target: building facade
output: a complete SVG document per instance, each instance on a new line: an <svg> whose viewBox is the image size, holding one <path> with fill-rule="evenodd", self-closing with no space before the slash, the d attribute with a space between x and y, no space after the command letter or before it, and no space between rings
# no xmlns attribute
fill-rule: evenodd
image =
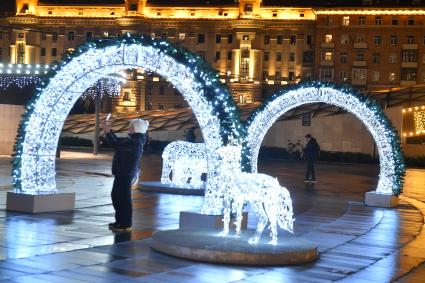
<svg viewBox="0 0 425 283"><path fill-rule="evenodd" d="M16 0L16 14L1 19L0 34L0 61L4 64L51 64L60 60L62 56L87 40L103 38L113 38L128 32L166 39L197 53L206 60L220 73L221 81L227 83L236 101L243 104L260 101L278 89L302 81L316 79L351 85L362 90L392 88L425 82L425 5L418 0L378 2L369 0L357 1L296 1L254 0L180 0L174 1L162 0ZM165 79L139 69L126 72L126 82L122 87L120 96L113 98L112 108L116 111L125 112L186 107L184 99Z"/></svg>

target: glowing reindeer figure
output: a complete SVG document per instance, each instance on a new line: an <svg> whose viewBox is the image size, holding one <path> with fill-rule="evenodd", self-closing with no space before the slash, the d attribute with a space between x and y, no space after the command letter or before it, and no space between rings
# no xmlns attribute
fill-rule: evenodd
<svg viewBox="0 0 425 283"><path fill-rule="evenodd" d="M161 179L161 183L166 184L174 185L182 187L188 186L188 187L192 186L199 187L203 185L204 181L201 180L202 174L207 172L207 165L206 148L204 143L192 143L184 141L174 141L165 147L162 155L163 161L163 165ZM171 172L173 176L172 180L170 176Z"/></svg>
<svg viewBox="0 0 425 283"><path fill-rule="evenodd" d="M218 154L221 159L221 163L218 169L218 176L223 195L224 207L224 229L218 236L227 236L229 232L230 215L232 208L236 213L236 231L239 236L241 231L242 213L244 202L249 202L251 206L258 218L258 223L255 236L249 239L249 244L254 244L258 242L265 227L270 221L271 237L272 239L269 244L277 245L277 225L286 230L293 233L293 220L292 202L288 190L284 187L280 185L277 179L265 174L258 174L241 172L241 146L227 146L219 149Z"/></svg>

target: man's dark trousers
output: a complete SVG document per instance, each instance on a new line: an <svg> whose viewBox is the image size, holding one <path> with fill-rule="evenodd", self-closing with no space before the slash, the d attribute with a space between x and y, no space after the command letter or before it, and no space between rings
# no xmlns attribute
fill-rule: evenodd
<svg viewBox="0 0 425 283"><path fill-rule="evenodd" d="M307 180L315 180L315 176L314 163L314 159L307 159L307 170L305 178ZM311 174L311 179L309 179L309 178Z"/></svg>
<svg viewBox="0 0 425 283"><path fill-rule="evenodd" d="M111 195L113 206L115 210L115 215L116 223L123 227L132 227L132 212L131 191L132 175L122 175L120 174L115 176L112 190Z"/></svg>

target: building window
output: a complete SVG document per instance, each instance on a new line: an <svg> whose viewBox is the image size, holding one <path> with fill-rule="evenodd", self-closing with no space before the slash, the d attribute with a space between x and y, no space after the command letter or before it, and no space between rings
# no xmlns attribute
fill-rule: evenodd
<svg viewBox="0 0 425 283"><path fill-rule="evenodd" d="M352 72L353 80L365 80L367 77L367 69L365 68L353 68Z"/></svg>
<svg viewBox="0 0 425 283"><path fill-rule="evenodd" d="M249 73L249 58L242 58L241 63L240 73L240 77L242 81L246 81L248 79Z"/></svg>
<svg viewBox="0 0 425 283"><path fill-rule="evenodd" d="M358 34L356 38L356 42L359 43L363 43L365 42L365 38L363 34Z"/></svg>
<svg viewBox="0 0 425 283"><path fill-rule="evenodd" d="M25 44L23 43L18 43L17 46L17 63L20 64L24 64L25 62Z"/></svg>
<svg viewBox="0 0 425 283"><path fill-rule="evenodd" d="M23 39L24 37L24 33L18 33L18 37L19 39Z"/></svg>
<svg viewBox="0 0 425 283"><path fill-rule="evenodd" d="M398 18L395 16L393 16L391 22L392 25L398 25Z"/></svg>
<svg viewBox="0 0 425 283"><path fill-rule="evenodd" d="M325 43L329 43L333 42L333 38L332 34L326 34L325 37Z"/></svg>
<svg viewBox="0 0 425 283"><path fill-rule="evenodd" d="M186 37L186 33L179 33L178 38L179 41L184 41Z"/></svg>
<svg viewBox="0 0 425 283"><path fill-rule="evenodd" d="M47 39L47 34L43 32L41 34L41 40L43 40L43 41Z"/></svg>
<svg viewBox="0 0 425 283"><path fill-rule="evenodd" d="M215 53L215 61L221 60L220 59L221 55L219 51L218 51L216 52Z"/></svg>
<svg viewBox="0 0 425 283"><path fill-rule="evenodd" d="M68 32L67 38L68 36L68 41L73 41L75 39L75 35L74 32Z"/></svg>
<svg viewBox="0 0 425 283"><path fill-rule="evenodd" d="M375 81L379 81L379 73L380 75L379 71L373 71L372 74L372 81L377 82Z"/></svg>
<svg viewBox="0 0 425 283"><path fill-rule="evenodd" d="M349 26L350 21L350 17L348 16L343 16L342 23L343 26Z"/></svg>
<svg viewBox="0 0 425 283"><path fill-rule="evenodd" d="M282 35L278 35L277 38L277 44L282 44L283 42L283 36Z"/></svg>
<svg viewBox="0 0 425 283"><path fill-rule="evenodd" d="M263 60L266 61L270 60L269 59L269 52L264 52Z"/></svg>
<svg viewBox="0 0 425 283"><path fill-rule="evenodd" d="M349 81L349 77L347 71L341 71L340 74L340 81L344 83L348 83Z"/></svg>
<svg viewBox="0 0 425 283"><path fill-rule="evenodd" d="M380 54L378 53L375 53L372 55L373 61L374 64L379 64L380 62Z"/></svg>
<svg viewBox="0 0 425 283"><path fill-rule="evenodd" d="M130 5L130 11L137 11L137 4L134 4L134 3Z"/></svg>
<svg viewBox="0 0 425 283"><path fill-rule="evenodd" d="M296 35L291 35L290 38L290 43L291 45L295 45L296 43Z"/></svg>
<svg viewBox="0 0 425 283"><path fill-rule="evenodd" d="M241 48L241 57L244 58L249 58L250 56L250 48L248 47L245 47Z"/></svg>
<svg viewBox="0 0 425 283"><path fill-rule="evenodd" d="M58 34L57 33L53 33L52 36L52 40L53 42L57 42L58 36Z"/></svg>
<svg viewBox="0 0 425 283"><path fill-rule="evenodd" d="M221 35L220 34L216 34L216 38L215 42L218 44L221 43Z"/></svg>
<svg viewBox="0 0 425 283"><path fill-rule="evenodd" d="M307 45L311 46L312 44L312 36L311 35L307 35L307 40L306 38Z"/></svg>
<svg viewBox="0 0 425 283"><path fill-rule="evenodd" d="M389 82L393 82L394 83L396 79L396 76L394 72L390 72L388 78Z"/></svg>
<svg viewBox="0 0 425 283"><path fill-rule="evenodd" d="M266 81L268 80L268 72L267 71L263 71L263 80Z"/></svg>
<svg viewBox="0 0 425 283"><path fill-rule="evenodd" d="M415 44L415 41L414 36L408 36L407 39L407 44Z"/></svg>
<svg viewBox="0 0 425 283"><path fill-rule="evenodd" d="M320 79L325 80L332 80L333 78L333 68L330 68L326 67L324 68L320 68Z"/></svg>
<svg viewBox="0 0 425 283"><path fill-rule="evenodd" d="M363 16L359 16L358 19L358 24L361 25L365 25L365 17Z"/></svg>
<svg viewBox="0 0 425 283"><path fill-rule="evenodd" d="M131 101L130 96L130 92L129 91L125 91L123 95L123 101Z"/></svg>
<svg viewBox="0 0 425 283"><path fill-rule="evenodd" d="M202 44L205 43L205 35L203 34L198 34L198 44Z"/></svg>
<svg viewBox="0 0 425 283"><path fill-rule="evenodd" d="M276 61L282 61L282 54L283 53L280 52L276 53Z"/></svg>
<svg viewBox="0 0 425 283"><path fill-rule="evenodd" d="M414 25L415 23L415 18L412 16L411 15L408 19L408 25Z"/></svg>
<svg viewBox="0 0 425 283"><path fill-rule="evenodd" d="M228 35L228 40L227 40L229 44L230 42L230 45L233 41L233 35L231 34Z"/></svg>
<svg viewBox="0 0 425 283"><path fill-rule="evenodd" d="M51 56L53 57L57 56L57 48L52 48L51 52Z"/></svg>
<svg viewBox="0 0 425 283"><path fill-rule="evenodd" d="M40 56L44 57L45 55L46 57L46 48L42 47L44 48L41 48L40 52Z"/></svg>
<svg viewBox="0 0 425 283"><path fill-rule="evenodd" d="M397 54L393 54L395 53L389 55L389 63L392 64L396 64L397 62Z"/></svg>
<svg viewBox="0 0 425 283"><path fill-rule="evenodd" d="M227 60L232 60L232 53L230 50L227 54Z"/></svg>
<svg viewBox="0 0 425 283"><path fill-rule="evenodd" d="M294 81L295 79L295 73L291 71L290 73L289 71L288 77L289 82L290 81Z"/></svg>
<svg viewBox="0 0 425 283"><path fill-rule="evenodd" d="M291 62L295 62L295 53L291 52L289 55L289 61Z"/></svg>
<svg viewBox="0 0 425 283"><path fill-rule="evenodd" d="M249 40L249 35L243 35L242 38L242 40L246 41Z"/></svg>
<svg viewBox="0 0 425 283"><path fill-rule="evenodd" d="M159 95L163 95L161 96L165 95L165 91L164 86L159 86Z"/></svg>
<svg viewBox="0 0 425 283"><path fill-rule="evenodd" d="M265 35L264 38L264 44L270 44L270 35Z"/></svg>
<svg viewBox="0 0 425 283"><path fill-rule="evenodd" d="M414 68L406 68L401 70L401 80L406 81L416 81L416 69Z"/></svg>
<svg viewBox="0 0 425 283"><path fill-rule="evenodd" d="M376 17L375 18L375 25L382 25L382 17L378 16Z"/></svg>
<svg viewBox="0 0 425 283"><path fill-rule="evenodd" d="M303 54L303 62L306 63L313 63L313 60L314 56L313 52L309 51L305 52Z"/></svg>
<svg viewBox="0 0 425 283"><path fill-rule="evenodd" d="M349 43L349 38L348 34L342 34L341 37L341 44L344 45L345 45Z"/></svg>
<svg viewBox="0 0 425 283"><path fill-rule="evenodd" d="M281 72L279 71L278 70L275 74L275 80L280 81L281 79Z"/></svg>
<svg viewBox="0 0 425 283"><path fill-rule="evenodd" d="M253 12L253 7L251 3L246 3L244 7L245 14L249 14Z"/></svg>
<svg viewBox="0 0 425 283"><path fill-rule="evenodd" d="M394 35L390 37L390 41L391 45L396 45L397 43L397 36L394 36Z"/></svg>
<svg viewBox="0 0 425 283"><path fill-rule="evenodd" d="M199 57L205 60L205 52L203 51L198 51L198 55L201 56Z"/></svg>
<svg viewBox="0 0 425 283"><path fill-rule="evenodd" d="M417 62L417 50L402 50L402 62Z"/></svg>
<svg viewBox="0 0 425 283"><path fill-rule="evenodd" d="M339 58L341 63L344 64L346 64L348 61L348 55L347 53L343 53L339 56L341 57Z"/></svg>
<svg viewBox="0 0 425 283"><path fill-rule="evenodd" d="M360 52L359 51L356 55L356 60L359 61L364 61L364 53Z"/></svg>
<svg viewBox="0 0 425 283"><path fill-rule="evenodd" d="M93 37L93 33L91 32L86 32L86 39L92 39Z"/></svg>
<svg viewBox="0 0 425 283"><path fill-rule="evenodd" d="M162 40L166 40L167 38L167 34L166 33L162 33L160 39Z"/></svg>
<svg viewBox="0 0 425 283"><path fill-rule="evenodd" d="M160 110L164 110L165 108L164 103L163 105L162 103L158 105L158 109Z"/></svg>
<svg viewBox="0 0 425 283"><path fill-rule="evenodd" d="M333 52L331 51L324 51L326 52L322 53L322 57L323 61L329 62L333 61Z"/></svg>
<svg viewBox="0 0 425 283"><path fill-rule="evenodd" d="M381 36L375 36L374 39L374 44L376 45L380 45L381 43Z"/></svg>

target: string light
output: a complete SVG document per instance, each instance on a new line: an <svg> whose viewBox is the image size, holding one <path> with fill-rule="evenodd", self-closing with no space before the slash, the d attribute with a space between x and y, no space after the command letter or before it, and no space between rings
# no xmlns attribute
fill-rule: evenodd
<svg viewBox="0 0 425 283"><path fill-rule="evenodd" d="M292 201L288 190L280 185L277 179L265 174L247 173L241 171L241 146L224 146L218 150L221 161L218 171L218 175L223 196L224 208L224 230L218 235L223 237L228 236L229 230L230 214L232 210L236 213L236 233L240 236L244 202L248 202L259 220L254 237L250 238L248 242L255 245L259 240L263 231L269 222L272 240L268 243L276 246L278 239L277 225L292 233L294 220L293 216Z"/></svg>
<svg viewBox="0 0 425 283"><path fill-rule="evenodd" d="M162 155L163 163L161 178L161 183L180 188L201 188L204 184L201 178L203 173L207 173L207 153L205 143L193 143L182 141L174 141L167 145L164 150ZM170 178L171 174L173 178Z"/></svg>
<svg viewBox="0 0 425 283"><path fill-rule="evenodd" d="M343 108L357 117L367 128L376 142L380 161L380 171L378 184L376 190L377 193L386 194L393 194L397 196L401 194L404 182L405 168L399 137L397 132L392 125L390 121L377 103L367 97L347 88L338 88L333 85L328 85L324 83L311 83L304 85L299 85L288 91L281 91L274 95L258 109L252 113L250 117L247 121L247 137L244 144L243 157L246 164L243 169L246 171L257 172L258 155L261 143L269 129L283 114L292 109L308 103L325 103Z"/></svg>
<svg viewBox="0 0 425 283"><path fill-rule="evenodd" d="M201 128L206 146L208 165L208 180L205 200L202 212L208 214L220 214L222 209L221 195L217 190L218 184L216 171L219 164L215 151L231 139L242 142L243 131L237 111L228 88L220 83L218 73L198 56L184 49L178 48L165 41L127 34L117 40L101 40L87 43L77 48L73 54L68 54L57 67L51 68L46 79L41 82L39 91L26 107L26 113L19 127L16 141L12 175L16 192L35 193L50 193L56 191L55 172L55 158L57 143L62 127L68 113L78 98L98 80L110 74L116 73L123 69L142 68L156 73L170 81L185 98L192 109Z"/></svg>

